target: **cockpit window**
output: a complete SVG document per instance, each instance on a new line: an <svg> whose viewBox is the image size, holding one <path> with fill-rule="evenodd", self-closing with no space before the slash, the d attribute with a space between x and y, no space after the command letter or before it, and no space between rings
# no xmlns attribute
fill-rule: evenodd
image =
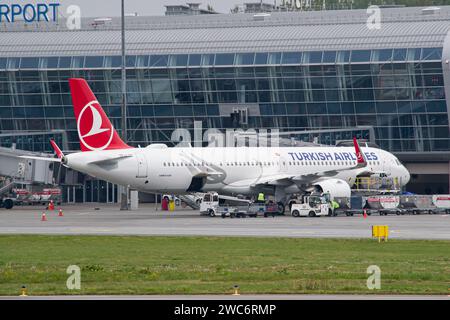
<svg viewBox="0 0 450 320"><path fill-rule="evenodd" d="M399 166L401 166L401 164L398 159L395 159L396 164Z"/></svg>

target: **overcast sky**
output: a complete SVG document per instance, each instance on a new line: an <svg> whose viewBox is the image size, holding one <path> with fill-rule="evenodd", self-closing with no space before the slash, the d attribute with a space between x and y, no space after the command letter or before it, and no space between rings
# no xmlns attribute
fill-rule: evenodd
<svg viewBox="0 0 450 320"><path fill-rule="evenodd" d="M235 5L243 4L244 1L249 2L249 0L189 0L185 1L179 0L125 0L125 9L126 13L133 13L137 12L139 16L154 15L164 15L165 10L164 5L179 4L184 4L187 2L194 2L201 3L201 8L206 8L208 4L212 5L215 10L221 13L229 13L230 9ZM105 17L120 16L121 0L38 0L28 0L23 3L48 3L53 2L60 3L64 13L67 7L74 4L80 6L82 15L84 17ZM1 3L11 4L12 3L20 3L23 1L11 0L0 0ZM265 2L273 3L273 0L265 0Z"/></svg>

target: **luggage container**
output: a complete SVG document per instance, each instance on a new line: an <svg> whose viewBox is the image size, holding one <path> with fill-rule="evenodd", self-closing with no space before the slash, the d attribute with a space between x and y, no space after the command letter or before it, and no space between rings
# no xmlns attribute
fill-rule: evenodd
<svg viewBox="0 0 450 320"><path fill-rule="evenodd" d="M450 214L450 195L433 195L432 198L432 202L436 208L435 210L439 212L444 212L448 214Z"/></svg>
<svg viewBox="0 0 450 320"><path fill-rule="evenodd" d="M363 214L366 203L366 199L361 196L353 196L349 197L338 197L333 199L339 204L339 208L333 209L333 215L336 216L340 214L344 214L348 216L352 216L355 214ZM369 216L371 214L370 210L366 210L366 212Z"/></svg>
<svg viewBox="0 0 450 320"><path fill-rule="evenodd" d="M433 203L433 198L429 195L401 195L400 198L400 208L407 212L407 213L416 214L426 213L430 214L435 211L436 207Z"/></svg>
<svg viewBox="0 0 450 320"><path fill-rule="evenodd" d="M367 204L367 208L372 209L378 211L380 215L395 214L399 215L405 213L399 208L400 202L400 197L395 195L379 195L375 196L371 196L367 197L366 204Z"/></svg>

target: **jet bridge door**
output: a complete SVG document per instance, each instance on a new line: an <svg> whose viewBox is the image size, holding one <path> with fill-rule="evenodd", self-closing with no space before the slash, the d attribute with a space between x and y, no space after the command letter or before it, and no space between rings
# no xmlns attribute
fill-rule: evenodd
<svg viewBox="0 0 450 320"><path fill-rule="evenodd" d="M144 154L142 153L136 153L137 165L137 178L146 178L148 174L148 169L147 160Z"/></svg>

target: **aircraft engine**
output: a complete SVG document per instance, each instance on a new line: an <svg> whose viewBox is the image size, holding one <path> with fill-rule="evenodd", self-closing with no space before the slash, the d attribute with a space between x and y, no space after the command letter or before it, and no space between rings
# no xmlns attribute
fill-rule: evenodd
<svg viewBox="0 0 450 320"><path fill-rule="evenodd" d="M350 197L351 195L351 189L349 185L344 180L340 179L326 179L328 180L323 180L316 183L314 183L314 188L315 186L316 191L323 193L329 193L331 198L340 197Z"/></svg>

